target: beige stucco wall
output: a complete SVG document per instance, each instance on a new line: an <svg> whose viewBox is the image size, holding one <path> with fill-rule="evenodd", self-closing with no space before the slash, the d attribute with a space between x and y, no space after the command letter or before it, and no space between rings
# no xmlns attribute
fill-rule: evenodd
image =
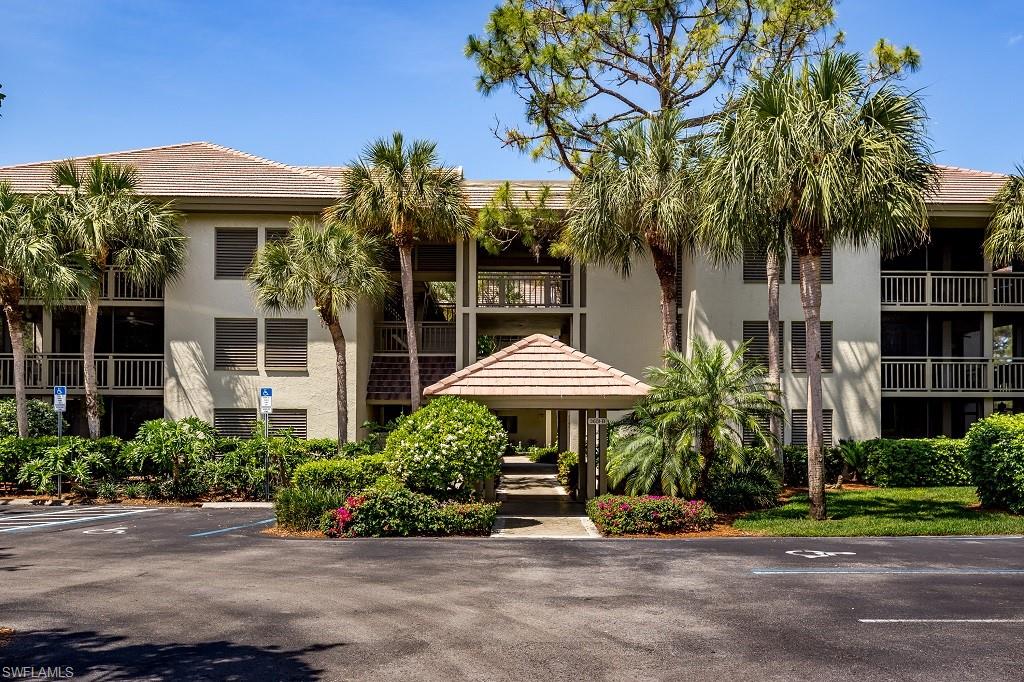
<svg viewBox="0 0 1024 682"><path fill-rule="evenodd" d="M586 275L586 340L585 349L588 354L642 380L646 368L660 363L661 347L660 287L652 266L648 261L636 264L628 278L623 278L618 272L605 268L589 266Z"/></svg>
<svg viewBox="0 0 1024 682"><path fill-rule="evenodd" d="M214 240L216 227L259 227L260 246L265 241L265 229L287 227L289 216L279 215L213 214L193 213L187 216L184 228L189 238L187 271L179 280L167 287L165 294L165 410L168 417L177 418L194 415L212 422L215 408L258 407L257 388L268 385L274 389L274 408L306 409L309 437L332 437L337 435L335 365L335 353L330 337L313 310L283 314L282 317L306 317L309 321L308 367L305 371L267 371L263 365L264 319L270 315L256 310L246 280L214 279ZM251 372L214 371L214 319L219 317L258 317L258 370ZM369 366L369 350L372 346L372 318L353 311L343 318L343 327L348 343L349 437L355 437L357 426L366 416L362 403ZM357 326L359 316L365 321Z"/></svg>

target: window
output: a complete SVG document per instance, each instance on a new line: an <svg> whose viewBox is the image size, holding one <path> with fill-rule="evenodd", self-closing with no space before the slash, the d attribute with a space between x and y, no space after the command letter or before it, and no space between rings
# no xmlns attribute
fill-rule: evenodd
<svg viewBox="0 0 1024 682"><path fill-rule="evenodd" d="M259 417L255 409L237 408L215 408L214 413L214 428L221 437L235 437L246 438L250 437L259 421Z"/></svg>
<svg viewBox="0 0 1024 682"><path fill-rule="evenodd" d="M743 321L742 340L751 342L746 357L750 361L756 362L764 367L768 367L768 321ZM782 359L784 322L779 320L780 363Z"/></svg>
<svg viewBox="0 0 1024 682"><path fill-rule="evenodd" d="M226 279L243 279L254 258L258 243L258 230L254 228L237 229L217 228L215 238L215 277Z"/></svg>
<svg viewBox="0 0 1024 682"><path fill-rule="evenodd" d="M265 319L265 367L270 368L297 370L306 368L307 364L308 338L308 322L304 319Z"/></svg>
<svg viewBox="0 0 1024 682"><path fill-rule="evenodd" d="M807 410L793 410L791 420L791 444L795 446L807 446ZM833 410L829 409L824 409L822 422L823 426L823 446L831 447L833 443Z"/></svg>
<svg viewBox="0 0 1024 682"><path fill-rule="evenodd" d="M297 438L303 439L307 439L307 411L303 409L276 409L269 415L269 427L271 436L280 435L284 432L290 430L292 435Z"/></svg>
<svg viewBox="0 0 1024 682"><path fill-rule="evenodd" d="M518 432L518 416L506 416L498 415L498 419L501 423L505 431L510 435Z"/></svg>
<svg viewBox="0 0 1024 682"><path fill-rule="evenodd" d="M743 254L743 281L746 283L767 282L766 261L766 254L764 251L750 248L745 248Z"/></svg>
<svg viewBox="0 0 1024 682"><path fill-rule="evenodd" d="M830 284L833 280L833 253L831 245L823 246L821 257L821 282ZM791 252L791 282L798 284L800 281L800 264L795 252Z"/></svg>
<svg viewBox="0 0 1024 682"><path fill-rule="evenodd" d="M796 321L791 324L792 335L791 342L791 370L795 373L806 372L806 327L804 321ZM821 330L821 364L823 372L833 372L833 324L830 320L820 322Z"/></svg>
<svg viewBox="0 0 1024 682"><path fill-rule="evenodd" d="M273 243L285 240L289 234L290 230L289 228L267 228L265 234L266 243Z"/></svg>
<svg viewBox="0 0 1024 682"><path fill-rule="evenodd" d="M231 371L246 370L255 370L257 366L257 320L253 318L217 318L215 322L215 350L214 369Z"/></svg>

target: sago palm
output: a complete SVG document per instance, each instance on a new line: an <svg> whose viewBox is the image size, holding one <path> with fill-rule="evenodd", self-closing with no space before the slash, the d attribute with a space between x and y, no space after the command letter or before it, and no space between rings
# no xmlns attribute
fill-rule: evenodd
<svg viewBox="0 0 1024 682"><path fill-rule="evenodd" d="M156 203L138 195L138 171L132 166L105 162L97 157L84 168L72 160L61 161L52 169L52 181L55 187L51 199L62 234L67 241L67 248L84 254L94 275L92 284L84 294L85 304L83 332L83 378L88 426L91 437L99 437L101 408L98 392L95 356L96 329L102 281L111 267L122 270L129 281L138 286L162 285L175 279L183 270L186 257L186 239L180 227L181 216L168 203Z"/></svg>
<svg viewBox="0 0 1024 682"><path fill-rule="evenodd" d="M998 265L1010 264L1014 261L1024 260L1024 166L1018 166L1016 174L1011 175L993 199L994 211L989 223L984 248L986 256Z"/></svg>
<svg viewBox="0 0 1024 682"><path fill-rule="evenodd" d="M336 355L338 437L339 445L347 441L348 415L346 341L341 316L361 300L377 302L383 299L392 286L388 273L380 265L382 246L378 239L360 234L348 226L335 222L320 226L309 220L296 218L287 237L281 241L267 243L258 253L248 274L256 302L261 307L275 312L304 310L311 301L322 323L330 332Z"/></svg>
<svg viewBox="0 0 1024 682"><path fill-rule="evenodd" d="M29 425L26 389L27 342L25 337L24 302L28 299L46 306L54 305L81 290L89 275L76 253L63 251L50 221L51 213L44 197L26 197L15 193L8 182L0 182L0 306L3 310L11 343L18 435L27 438Z"/></svg>
<svg viewBox="0 0 1024 682"><path fill-rule="evenodd" d="M806 331L808 465L811 517L825 519L820 320L822 250L829 245L861 246L877 242L884 252L895 252L919 243L927 237L926 196L933 186L934 171L925 126L926 118L920 99L889 84L874 85L857 55L826 53L816 62L795 71L755 79L742 93L736 108L721 125L728 131L718 136L713 154L723 157L714 180L719 218L714 224L726 240L732 223L744 223L763 210L786 215L786 241L793 246L800 268L800 293Z"/></svg>
<svg viewBox="0 0 1024 682"><path fill-rule="evenodd" d="M650 256L659 281L663 344L665 351L678 348L676 328L677 306L677 248L692 246L692 233L696 217L694 195L698 168L696 148L684 141L685 129L677 113L666 111L649 120L640 121L611 132L595 152L573 187L564 235L559 247L577 260L613 267L628 277L635 260Z"/></svg>
<svg viewBox="0 0 1024 682"><path fill-rule="evenodd" d="M414 316L412 251L415 244L422 240L452 241L468 236L472 223L464 196L461 170L441 165L434 142L417 139L408 144L401 133L395 132L390 139L382 138L370 143L359 158L351 164L341 181L341 198L325 212L325 220L349 223L366 234L385 235L392 240L398 251L410 373L410 395L412 410L418 409L421 398L417 337Z"/></svg>

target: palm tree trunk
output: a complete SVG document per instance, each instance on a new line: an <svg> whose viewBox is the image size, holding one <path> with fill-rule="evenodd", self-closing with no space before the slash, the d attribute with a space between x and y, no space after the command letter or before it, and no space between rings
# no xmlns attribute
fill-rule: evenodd
<svg viewBox="0 0 1024 682"><path fill-rule="evenodd" d="M421 394L418 354L418 347L415 322L415 314L413 296L412 244L398 245L403 302L403 308L409 357L411 410L415 411L420 406Z"/></svg>
<svg viewBox="0 0 1024 682"><path fill-rule="evenodd" d="M101 405L98 393L95 354L95 347L99 306L99 284L96 284L86 297L85 304L83 335L83 380L85 392L85 404L88 427L90 438L98 438L100 434L100 419Z"/></svg>
<svg viewBox="0 0 1024 682"><path fill-rule="evenodd" d="M701 456L701 466L698 483L697 497L701 499L706 499L710 488L710 476L714 463L715 450L714 449L714 441L710 433L704 432L698 437L698 450Z"/></svg>
<svg viewBox="0 0 1024 682"><path fill-rule="evenodd" d="M775 249L769 249L766 258L766 269L768 289L768 382L772 389L771 398L777 401L781 400L781 341L779 331L780 307L780 281L781 267L779 255ZM773 414L769 417L769 430L774 438L773 448L778 461L782 464L783 422L781 415Z"/></svg>
<svg viewBox="0 0 1024 682"><path fill-rule="evenodd" d="M347 442L348 428L347 381L347 345L343 330L338 320L332 320L328 325L336 355L336 375L337 419L339 454L341 445Z"/></svg>
<svg viewBox="0 0 1024 682"><path fill-rule="evenodd" d="M661 310L663 342L663 350L679 350L679 341L677 333L677 325L678 307L676 285L676 279L677 267L675 254L659 245L651 241L650 248L661 291Z"/></svg>
<svg viewBox="0 0 1024 682"><path fill-rule="evenodd" d="M821 298L821 274L820 253L814 254L800 253L800 292L806 328L807 412L807 446L808 480L810 504L810 517L815 520L825 520L826 512L823 448L821 349L820 314Z"/></svg>
<svg viewBox="0 0 1024 682"><path fill-rule="evenodd" d="M22 439L29 436L28 430L29 426L27 408L26 385L26 355L24 341L24 321L22 311L18 303L4 305L4 311L12 346L14 383L18 434Z"/></svg>

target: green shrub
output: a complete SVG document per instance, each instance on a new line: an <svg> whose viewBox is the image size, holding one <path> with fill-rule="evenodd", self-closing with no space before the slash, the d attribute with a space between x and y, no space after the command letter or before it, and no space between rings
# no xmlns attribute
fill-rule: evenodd
<svg viewBox="0 0 1024 682"><path fill-rule="evenodd" d="M723 512L737 512L769 508L777 505L782 486L781 467L772 450L767 448L746 448L744 452L745 461L737 465L727 462L721 462L711 470L707 500L716 511Z"/></svg>
<svg viewBox="0 0 1024 682"><path fill-rule="evenodd" d="M15 484L21 467L29 461L43 457L46 450L56 444L56 438L47 436L23 439L16 437L10 437L0 438L0 482Z"/></svg>
<svg viewBox="0 0 1024 682"><path fill-rule="evenodd" d="M292 477L293 484L298 487L311 488L332 488L353 491L359 491L373 485L377 479L387 473L385 455L375 454L351 458L339 458L307 461L297 466Z"/></svg>
<svg viewBox="0 0 1024 682"><path fill-rule="evenodd" d="M554 446L546 447L533 446L526 451L526 455L531 462L538 463L553 464L557 463L559 452L558 448Z"/></svg>
<svg viewBox="0 0 1024 682"><path fill-rule="evenodd" d="M1017 514L1024 514L1024 415L994 415L973 423L965 438L969 464L980 501L986 507L1005 509Z"/></svg>
<svg viewBox="0 0 1024 682"><path fill-rule="evenodd" d="M27 403L29 437L38 437L56 434L56 415L51 404L42 400L30 399ZM17 423L16 402L13 398L0 400L0 438L18 435ZM68 423L64 421L64 427Z"/></svg>
<svg viewBox="0 0 1024 682"><path fill-rule="evenodd" d="M966 441L946 438L931 439L876 439L864 442L867 458L867 466L864 472L866 481L882 487L949 486L971 485Z"/></svg>
<svg viewBox="0 0 1024 682"><path fill-rule="evenodd" d="M440 505L435 512L435 523L438 535L489 535L494 524L500 505L499 503L460 503L454 502Z"/></svg>
<svg viewBox="0 0 1024 682"><path fill-rule="evenodd" d="M65 492L72 492L88 497L95 496L100 481L115 480L124 476L123 459L124 442L117 438L109 437L92 440L74 436L62 438L59 447L55 438L26 439L22 440L22 447L31 452L31 459L24 461L18 471L17 480L40 494L52 494L56 492L58 474L62 479Z"/></svg>
<svg viewBox="0 0 1024 682"><path fill-rule="evenodd" d="M212 488L223 494L235 496L262 497L269 468L269 482L272 491L289 484L297 466L310 460L318 450L315 445L313 449L306 447L308 442L286 435L265 438L260 434L248 439L238 441L231 449L225 449L221 457L212 467Z"/></svg>
<svg viewBox="0 0 1024 682"><path fill-rule="evenodd" d="M314 489L290 487L281 489L277 494L274 501L275 514L278 525L289 530L306 531L319 530L320 521L326 512L339 508L344 504L347 494L342 490L320 488Z"/></svg>
<svg viewBox="0 0 1024 682"><path fill-rule="evenodd" d="M211 425L196 417L189 417L178 420L164 419L151 420L143 423L127 451L128 459L135 469L134 473L155 478L161 487L161 494L173 498L193 498L208 492L213 475L213 460L218 444L215 432Z"/></svg>
<svg viewBox="0 0 1024 682"><path fill-rule="evenodd" d="M474 483L496 476L499 472L500 459L507 445L507 435L498 419L483 405L453 397L442 397L433 400L424 407L402 420L388 436L384 451L387 459L389 472L402 480L413 490L439 496L464 495Z"/></svg>
<svg viewBox="0 0 1024 682"><path fill-rule="evenodd" d="M602 495L587 502L586 508L588 515L601 533L608 535L671 533L705 531L713 526L716 514L706 502L699 500L688 501L681 498L658 496L628 496Z"/></svg>
<svg viewBox="0 0 1024 682"><path fill-rule="evenodd" d="M573 451L563 451L557 455L557 480L567 491L571 496L575 497L577 492L579 462L577 453Z"/></svg>
<svg viewBox="0 0 1024 682"><path fill-rule="evenodd" d="M790 446L783 447L784 470L784 484L791 486L808 486L807 460L807 451L805 446ZM843 472L844 462L839 448L829 447L824 448L825 477L826 483L834 483Z"/></svg>

